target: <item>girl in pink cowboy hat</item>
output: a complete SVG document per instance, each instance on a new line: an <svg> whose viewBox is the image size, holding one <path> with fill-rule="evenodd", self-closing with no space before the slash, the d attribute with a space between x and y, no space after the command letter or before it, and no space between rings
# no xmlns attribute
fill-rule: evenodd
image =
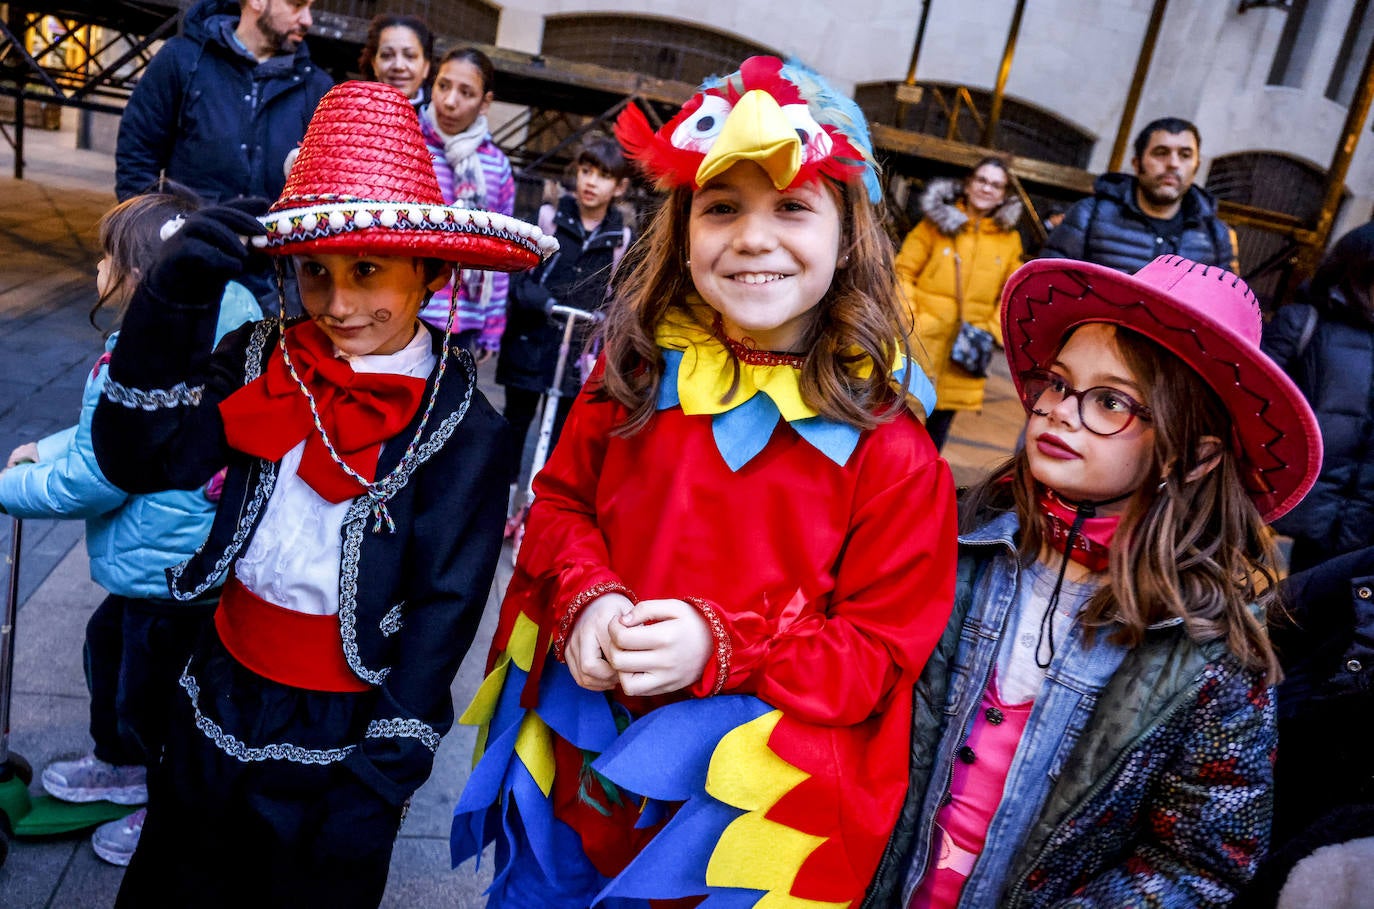
<svg viewBox="0 0 1374 909"><path fill-rule="evenodd" d="M412 106L391 86L354 82L331 89L316 110L281 198L261 220L249 202L189 216L134 296L95 419L96 457L112 481L130 491L196 487L227 464L222 498L208 539L189 560L168 571L172 597L192 600L222 577L224 587L212 625L181 675L164 758L150 776L149 816L117 903L122 906L376 906L383 894L394 837L412 792L429 776L435 750L452 721L450 684L476 630L500 548L512 447L503 422L477 389L472 357L417 319L422 306L458 265L509 270L531 266L554 247L538 229L502 215L444 205ZM269 321L230 336L207 357L219 294L258 248L293 259L307 318L292 324Z"/></svg>
<svg viewBox="0 0 1374 909"><path fill-rule="evenodd" d="M954 618L916 687L910 790L866 905L911 907L1224 906L1251 876L1268 846L1276 734L1273 688L1279 668L1263 624L1275 577L1273 546L1265 524L1292 508L1312 484L1321 461L1320 434L1303 396L1259 349L1260 317L1254 296L1234 274L1177 257L1161 257L1134 275L1067 260L1035 260L1012 275L1004 294L1003 329L1011 371L1029 416L1025 447L963 499Z"/></svg>

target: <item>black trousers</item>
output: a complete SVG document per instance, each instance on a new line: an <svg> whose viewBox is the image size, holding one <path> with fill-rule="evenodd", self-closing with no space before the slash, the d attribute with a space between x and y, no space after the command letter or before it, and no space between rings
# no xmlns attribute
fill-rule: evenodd
<svg viewBox="0 0 1374 909"><path fill-rule="evenodd" d="M213 604L185 604L163 599L140 599L111 594L95 609L87 625L83 656L87 685L91 697L90 730L97 759L116 765L152 764L159 754L166 734L168 715L177 689L176 681L212 611Z"/></svg>
<svg viewBox="0 0 1374 909"><path fill-rule="evenodd" d="M376 907L381 901L402 813L336 760L315 763L330 751L360 741L375 698L374 693L340 694L289 688L251 673L226 653L212 628L205 634L188 671L196 683L199 715L187 692L179 685L163 760L150 772L148 814L137 850L122 882L115 907L282 907ZM294 746L263 753L267 745Z"/></svg>
<svg viewBox="0 0 1374 909"><path fill-rule="evenodd" d="M958 411L937 409L931 412L926 422L926 429L937 449L941 450L946 442L951 428L952 422Z"/></svg>
<svg viewBox="0 0 1374 909"><path fill-rule="evenodd" d="M513 386L505 386L506 398L504 416L511 426L522 452L529 429L539 411L540 394ZM559 397L549 449L551 451L561 435L561 431L574 400L572 396ZM513 465L510 483L518 482L522 459L516 459Z"/></svg>

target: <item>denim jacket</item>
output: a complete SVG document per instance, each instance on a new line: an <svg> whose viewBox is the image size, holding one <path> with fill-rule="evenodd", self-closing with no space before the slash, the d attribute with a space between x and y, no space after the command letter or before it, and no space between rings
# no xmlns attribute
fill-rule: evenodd
<svg viewBox="0 0 1374 909"><path fill-rule="evenodd" d="M1177 620L1150 627L1145 642L1127 651L1100 632L1088 648L1079 626L1056 653L1008 775L1005 796L991 822L985 847L964 887L960 907L1017 907L1222 906L1252 874L1267 845L1272 804L1272 757L1276 743L1273 695L1257 673L1242 669L1219 642L1196 644ZM1006 513L962 538L954 616L916 688L910 791L864 906L905 906L924 875L934 837L934 820L949 786L953 766L995 665L999 640L1015 598L1020 571L1015 546L1017 519Z"/></svg>

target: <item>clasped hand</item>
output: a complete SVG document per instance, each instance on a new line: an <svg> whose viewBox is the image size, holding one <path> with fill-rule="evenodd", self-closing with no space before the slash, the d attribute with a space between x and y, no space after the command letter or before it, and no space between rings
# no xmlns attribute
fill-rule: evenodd
<svg viewBox="0 0 1374 909"><path fill-rule="evenodd" d="M40 458L36 442L29 442L16 447L8 457L5 467L10 468L20 464L37 462Z"/></svg>
<svg viewBox="0 0 1374 909"><path fill-rule="evenodd" d="M710 629L701 614L690 604L676 599L647 600L634 604L621 594L608 594L594 600L579 615L568 638L563 655L576 683L589 690L604 691L620 687L627 695L648 696L674 692L698 682L714 647Z"/></svg>

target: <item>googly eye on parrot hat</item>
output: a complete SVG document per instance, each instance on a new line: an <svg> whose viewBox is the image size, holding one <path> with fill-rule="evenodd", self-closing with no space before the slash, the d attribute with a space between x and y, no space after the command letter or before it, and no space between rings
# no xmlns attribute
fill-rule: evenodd
<svg viewBox="0 0 1374 909"><path fill-rule="evenodd" d="M689 186L695 189L743 159L762 165L779 191L825 176L844 181L860 179L875 205L882 197L867 121L857 105L804 65L767 55L745 59L738 71L726 77L708 79L675 117L655 132L636 105L628 105L617 120L614 132L629 156L664 187Z"/></svg>
<svg viewBox="0 0 1374 909"><path fill-rule="evenodd" d="M333 87L318 104L280 197L261 220L268 234L253 239L255 245L273 254L336 253L355 255L394 255L436 258L479 270L516 271L532 267L559 247L557 241L536 226L502 214L445 204L414 108L399 90L381 83L350 81Z"/></svg>

